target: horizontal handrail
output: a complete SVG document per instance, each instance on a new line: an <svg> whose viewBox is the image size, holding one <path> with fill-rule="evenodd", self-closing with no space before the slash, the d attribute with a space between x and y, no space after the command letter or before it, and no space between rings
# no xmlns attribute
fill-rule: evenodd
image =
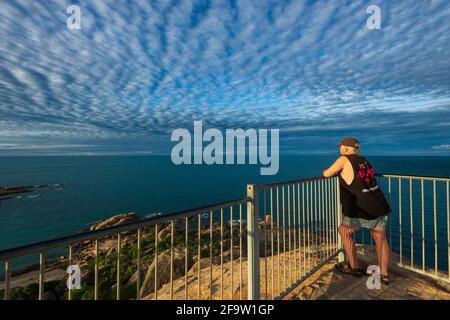
<svg viewBox="0 0 450 320"><path fill-rule="evenodd" d="M304 178L280 182L264 184L257 184L256 186L260 189L266 189L284 185L288 185L300 183L323 180L335 177L335 176L330 177L318 176L319 177Z"/></svg>
<svg viewBox="0 0 450 320"><path fill-rule="evenodd" d="M176 212L154 217L151 217L102 229L82 232L75 234L59 238L22 246L8 249L0 251L0 260L5 261L54 248L68 246L86 241L97 240L109 236L116 235L123 232L131 231L165 222L188 217L203 213L207 211L214 210L230 206L248 203L251 199L247 197L210 205Z"/></svg>
<svg viewBox="0 0 450 320"><path fill-rule="evenodd" d="M380 173L375 175L388 178L397 178L412 179L438 181L450 181L450 177L445 177L427 176L407 175L396 174L386 173Z"/></svg>

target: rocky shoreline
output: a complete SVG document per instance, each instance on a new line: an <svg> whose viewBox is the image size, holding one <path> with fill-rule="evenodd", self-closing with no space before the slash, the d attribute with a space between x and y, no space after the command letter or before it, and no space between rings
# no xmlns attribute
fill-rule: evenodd
<svg viewBox="0 0 450 320"><path fill-rule="evenodd" d="M150 297L154 294L156 282L158 293L161 289L161 295L165 296L171 278L169 270L172 266L172 279L184 283L185 274L189 275L189 281L195 281L199 268L204 272L208 267L212 269L217 278L221 275L221 263L239 263L239 258L242 254L244 265L246 261L246 229L242 229L242 253L240 249L240 230L238 225L225 224L223 230L219 222L213 224L211 229L207 222L198 230L196 219L189 219L188 241L186 243L185 220L174 223L173 252L172 249L172 225L168 223L162 223L158 225L157 234L154 226L141 228L140 272L137 271L137 234L135 230L121 233L120 266L120 284L123 299L136 299L138 273L141 285L140 294L141 298ZM95 241L90 240L73 246L72 251L72 264L79 265L81 272L81 289L71 291L74 300L94 299L95 261L98 260L99 280L99 299L115 299L115 294L117 283L118 247L117 236L110 236L98 240L98 255L96 260L95 249ZM58 300L67 299L67 288L66 284L67 276L66 269L69 264L67 255L56 256L52 261L48 255L45 267L45 299ZM34 266L15 273L11 276L11 299L35 299L38 288L38 268ZM126 213L113 216L90 226L88 230L97 230L139 220L139 216L134 213ZM262 237L260 248L260 255L263 260L265 253L271 251L268 246L265 251ZM260 221L261 228L265 225L265 221ZM155 247L155 239L158 239L158 248ZM0 282L0 295L3 286ZM157 281L154 280L157 273Z"/></svg>
<svg viewBox="0 0 450 320"><path fill-rule="evenodd" d="M154 226L141 229L141 281L142 285L141 295L146 296L152 293L155 273L155 253L154 240L158 239L158 278L160 288L170 280L168 271L170 260L171 224L159 224L158 234L155 235L155 230ZM83 286L81 290L74 290L73 293L80 299L92 299L92 289L94 282L95 241L85 241L72 247L72 264L80 265ZM100 290L108 298L116 285L117 247L117 236L111 236L98 240L99 264L99 272L102 276L103 286ZM46 256L45 274L46 288L53 288L46 293L46 299L67 299L67 291L66 284L67 276L66 269L69 264L67 255L52 257ZM185 271L185 261L188 261L188 270L195 266L198 261L198 257L192 254L198 250L196 229L192 228L189 233L188 252L187 259L185 255L184 231L180 231L184 226L184 222L175 224L174 253L173 260L174 270L174 278L182 277ZM137 231L121 232L121 262L127 266L122 274L123 280L122 287L133 288L127 290L135 295L137 278L136 263ZM29 292L36 292L38 265L32 265L12 272L10 286L13 299L26 299L31 298ZM90 226L87 230L97 230L135 221L141 219L136 213L126 213L112 216ZM215 246L214 255L218 256L218 242L220 238L220 227L217 223L213 228ZM210 238L209 229L205 226L201 229L202 243ZM202 247L202 257L209 253L209 246L205 243ZM238 228L234 227L235 238L238 233ZM225 231L223 237L229 236L229 231ZM4 284L0 282L0 295ZM224 249L229 251L229 245L225 244Z"/></svg>
<svg viewBox="0 0 450 320"><path fill-rule="evenodd" d="M56 183L54 184L41 184L25 186L0 186L0 200L4 200L13 199L13 196L15 196L26 193L30 193L36 190L36 189L55 188L60 188L64 187L65 183Z"/></svg>
<svg viewBox="0 0 450 320"><path fill-rule="evenodd" d="M33 190L38 189L53 187L63 187L65 183L56 183L54 184L43 184L24 186L0 186L0 197L5 196L16 194L32 192Z"/></svg>

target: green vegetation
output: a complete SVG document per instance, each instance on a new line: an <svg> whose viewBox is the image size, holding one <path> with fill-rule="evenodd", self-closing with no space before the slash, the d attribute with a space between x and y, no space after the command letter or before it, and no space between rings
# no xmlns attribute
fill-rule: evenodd
<svg viewBox="0 0 450 320"><path fill-rule="evenodd" d="M122 300L135 299L137 290L135 281L129 281L137 269L137 244L135 240L132 245L126 245L121 248L120 262L121 296ZM98 289L99 299L108 300L116 299L117 265L117 252L115 251L108 255L103 254L98 257L99 277L99 284ZM94 299L94 280L95 258L90 258L87 263L81 266L82 275L81 288L72 290L72 300L87 300ZM154 261L155 253L155 229L152 227L142 230L141 251L141 265L149 265ZM64 300L68 298L68 291L66 285L66 279L59 281L51 281L45 283L45 292L50 292L50 298L58 300ZM18 300L30 300L37 299L38 295L38 283L33 283L26 286L12 289L11 292L11 299ZM192 255L197 255L198 251L198 234L196 225L189 228L187 248ZM201 256L204 258L210 256L210 236L209 229L202 229L200 240ZM213 256L219 256L221 249L221 242L220 229L214 230L212 243L213 251ZM170 249L171 245L170 231L158 241L158 254ZM185 248L185 229L174 232L174 247ZM223 240L223 251L230 249L230 227L224 227ZM234 245L239 244L239 231L235 228L233 237ZM63 262L58 267L67 267L67 262ZM169 225L159 225L160 231ZM145 278L145 273L140 275Z"/></svg>

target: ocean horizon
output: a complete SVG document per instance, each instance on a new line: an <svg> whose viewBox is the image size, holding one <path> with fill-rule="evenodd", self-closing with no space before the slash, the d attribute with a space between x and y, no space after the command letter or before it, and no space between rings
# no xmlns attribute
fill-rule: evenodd
<svg viewBox="0 0 450 320"><path fill-rule="evenodd" d="M35 190L30 193L19 194L8 199L2 199L0 203L0 222L2 229L0 236L0 250L69 235L78 232L103 219L121 213L135 212L142 218L155 213L167 214L172 212L229 200L245 196L246 183L265 183L320 176L323 170L336 158L332 156L281 156L280 161L280 170L276 176L260 176L259 171L260 165L173 165L169 156L144 156L72 156L0 157L1 174L0 179L0 186L57 185ZM450 176L450 157L384 156L367 156L378 173L393 173L397 174L446 177Z"/></svg>

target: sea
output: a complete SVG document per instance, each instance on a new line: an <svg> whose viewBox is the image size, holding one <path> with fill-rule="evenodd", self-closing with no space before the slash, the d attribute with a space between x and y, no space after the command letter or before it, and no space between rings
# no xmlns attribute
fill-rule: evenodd
<svg viewBox="0 0 450 320"><path fill-rule="evenodd" d="M260 165L174 165L169 156L99 156L67 157L61 156L43 157L0 157L0 186L56 185L46 188L39 188L30 193L18 194L9 199L0 199L0 250L38 242L76 233L101 220L116 214L134 212L144 217L157 213L166 214L177 211L243 197L246 193L246 185L250 183L267 183L319 176L335 160L336 156L281 156L278 175L260 176ZM412 157L366 156L378 173L390 173L410 175L450 177L450 157ZM447 213L445 207L445 191L440 191L439 198L440 207L437 216L439 226L438 239L439 255L441 261L447 261ZM413 216L413 228L419 228L421 221L418 198L414 198L415 212ZM402 201L405 218L403 228L409 228L409 203L405 195ZM427 246L427 265L432 264L434 256L434 246ZM434 219L434 213L427 203L426 220ZM390 188L399 188L394 180ZM444 263L438 267L443 270L448 265ZM408 195L406 182L402 187ZM399 201L391 205L398 209ZM402 246L410 247L406 239ZM387 186L385 182L382 187L386 193ZM415 192L421 186L413 185ZM430 234L430 241L434 242L434 236ZM434 231L427 226L427 233ZM404 252L408 252L409 248L404 248ZM397 236L397 251L399 245Z"/></svg>

